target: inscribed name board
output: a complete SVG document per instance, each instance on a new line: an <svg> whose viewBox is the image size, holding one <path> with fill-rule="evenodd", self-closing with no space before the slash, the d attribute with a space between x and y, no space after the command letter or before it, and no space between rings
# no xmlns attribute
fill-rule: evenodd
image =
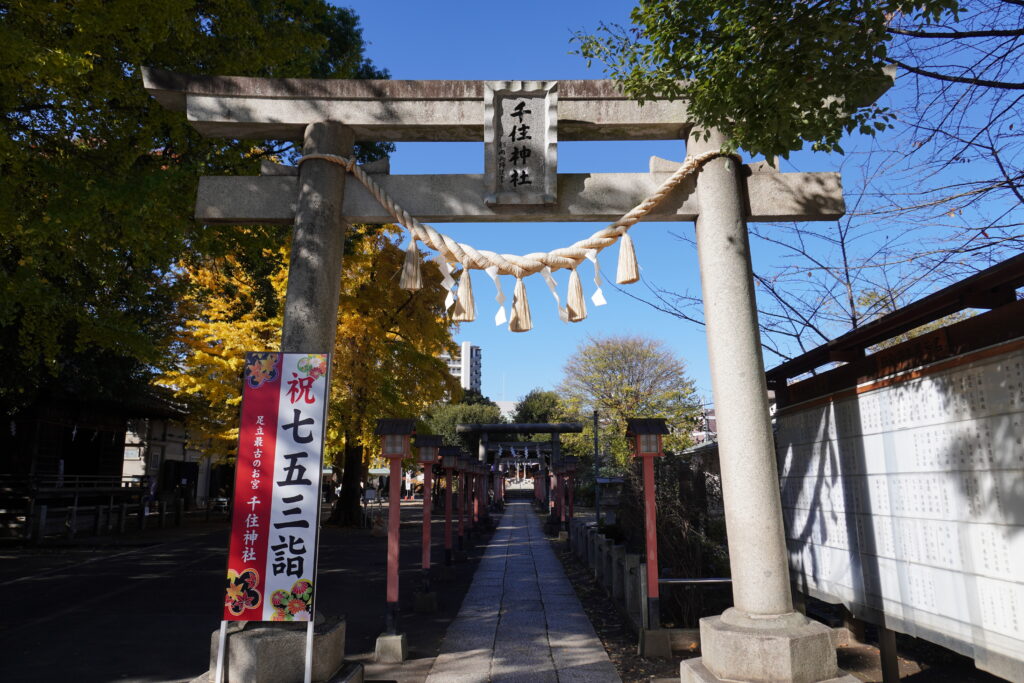
<svg viewBox="0 0 1024 683"><path fill-rule="evenodd" d="M813 596L846 605L855 615L934 642L975 658L978 667L1012 680L1024 679L1024 343L1020 340L872 381L857 388L787 408L778 417L777 443L782 499L793 580Z"/></svg>
<svg viewBox="0 0 1024 683"><path fill-rule="evenodd" d="M227 581L223 620L236 621L308 621L312 619L316 566L323 442L326 411L329 359L327 354L253 352L246 355L239 443L232 510L232 525L229 546Z"/></svg>
<svg viewBox="0 0 1024 683"><path fill-rule="evenodd" d="M556 200L557 182L557 82L512 82L485 82L484 95L485 123L484 127L486 192L485 201L490 205L554 204Z"/></svg>

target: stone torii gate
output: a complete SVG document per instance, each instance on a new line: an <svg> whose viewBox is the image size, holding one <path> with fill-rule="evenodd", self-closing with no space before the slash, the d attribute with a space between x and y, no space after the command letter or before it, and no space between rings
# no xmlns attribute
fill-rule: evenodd
<svg viewBox="0 0 1024 683"><path fill-rule="evenodd" d="M350 156L355 141L495 141L494 126L507 134L512 97L525 97L530 110L543 108L546 135L531 150L531 188L515 183L526 180L494 144L485 144L486 174L376 176L378 183L414 217L441 222L612 221L650 195L676 166L653 159L650 174L556 174L556 140L685 140L688 156L721 148L722 135L695 130L684 102L649 101L642 107L623 96L611 81L510 82L269 79L183 75L143 68L144 88L166 108L183 112L203 135L248 139L302 139L304 155ZM765 165L741 165L731 158L717 158L675 190L645 220L695 222L714 398L717 412L722 479L735 607L701 622L702 659L683 662L682 680L823 681L839 677L827 629L793 611L778 481L759 338L746 221L835 220L845 212L838 174L777 173ZM326 352L333 349L346 222L382 223L394 220L361 185L346 185L346 169L322 158L313 158L296 168L267 167L262 176L202 178L197 199L196 220L230 224L277 223L294 225L281 351Z"/></svg>

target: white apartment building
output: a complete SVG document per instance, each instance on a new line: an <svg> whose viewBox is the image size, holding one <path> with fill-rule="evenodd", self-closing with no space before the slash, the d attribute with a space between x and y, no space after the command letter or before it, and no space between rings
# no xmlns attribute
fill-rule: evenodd
<svg viewBox="0 0 1024 683"><path fill-rule="evenodd" d="M441 354L440 358L446 362L452 376L458 379L463 389L472 389L481 392L481 359L482 355L481 348L466 341L461 343L461 353L452 358L449 354Z"/></svg>

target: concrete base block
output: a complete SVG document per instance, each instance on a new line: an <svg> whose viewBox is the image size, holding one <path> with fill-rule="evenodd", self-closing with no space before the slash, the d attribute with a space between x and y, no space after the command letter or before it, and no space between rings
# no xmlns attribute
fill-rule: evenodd
<svg viewBox="0 0 1024 683"><path fill-rule="evenodd" d="M638 651L639 655L646 658L663 658L667 659L672 658L671 635L670 631L666 629L644 629L640 631L640 637Z"/></svg>
<svg viewBox="0 0 1024 683"><path fill-rule="evenodd" d="M754 683L820 683L824 681L843 680L844 673L838 670L830 629L795 612L771 618L752 618L730 607L720 616L701 619L700 628L702 657L700 663L714 679L688 678L681 674L682 680L739 680Z"/></svg>
<svg viewBox="0 0 1024 683"><path fill-rule="evenodd" d="M376 641L375 652L375 661L381 663L401 663L405 661L408 655L406 634L381 634Z"/></svg>
<svg viewBox="0 0 1024 683"><path fill-rule="evenodd" d="M430 592L416 592L414 595L414 611L417 613L432 613L436 612L438 607L437 600L437 593L432 591Z"/></svg>
<svg viewBox="0 0 1024 683"><path fill-rule="evenodd" d="M328 683L364 683L365 677L364 665L362 663L350 662L345 665Z"/></svg>
<svg viewBox="0 0 1024 683"><path fill-rule="evenodd" d="M692 659L684 660L680 663L680 683L723 683L724 679L716 677L708 671L702 662L702 658L696 658ZM819 683L862 683L859 679L850 674L845 674L839 677L830 679ZM785 679L776 679L780 681Z"/></svg>
<svg viewBox="0 0 1024 683"><path fill-rule="evenodd" d="M558 541L559 541L563 542L568 541L569 535L570 534L566 531L563 530L558 532Z"/></svg>
<svg viewBox="0 0 1024 683"><path fill-rule="evenodd" d="M225 671L225 683L299 683L303 682L306 635L306 624L260 622L261 626L253 626L228 632ZM344 618L331 618L317 624L314 631L312 677L314 681L327 681L343 666L346 627ZM210 672L216 672L219 629L211 634Z"/></svg>

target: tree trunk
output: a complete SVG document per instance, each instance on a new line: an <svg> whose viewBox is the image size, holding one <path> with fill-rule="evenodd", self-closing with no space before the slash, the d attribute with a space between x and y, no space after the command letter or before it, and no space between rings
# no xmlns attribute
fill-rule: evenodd
<svg viewBox="0 0 1024 683"><path fill-rule="evenodd" d="M358 526L361 521L361 483L363 479L363 448L352 435L345 435L344 468L341 482L342 486L340 497L335 506L331 516L330 522L341 526Z"/></svg>

